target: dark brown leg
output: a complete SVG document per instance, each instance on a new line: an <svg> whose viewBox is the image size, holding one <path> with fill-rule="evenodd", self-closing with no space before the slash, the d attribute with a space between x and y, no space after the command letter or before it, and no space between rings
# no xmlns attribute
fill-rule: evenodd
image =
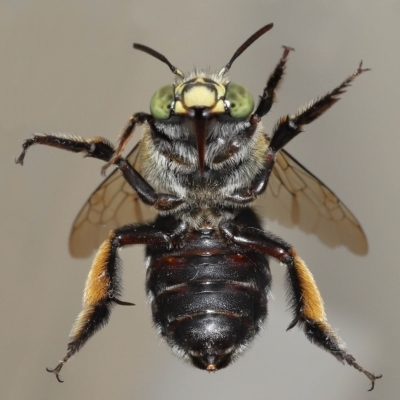
<svg viewBox="0 0 400 400"><path fill-rule="evenodd" d="M89 273L84 291L83 302L83 309L77 318L71 331L66 355L54 369L47 369L47 371L55 374L58 381L62 382L59 375L63 366L75 353L79 351L92 336L107 323L110 316L112 307L116 304L123 305L133 305L133 303L128 303L120 300L121 291L120 276L121 267L119 258L117 254L117 249L126 245L139 244L145 244L155 246L163 246L169 249L178 246L187 229L186 224L182 223L176 223L162 231L152 225L141 224L128 225L111 232L108 239L101 245L94 259Z"/></svg>
<svg viewBox="0 0 400 400"><path fill-rule="evenodd" d="M245 204L253 201L266 190L270 174L274 166L277 152L281 149L291 140L301 132L303 126L312 122L339 100L339 96L345 92L345 90L357 76L370 69L362 69L362 62L354 73L333 90L322 97L312 102L308 103L305 107L301 108L297 114L293 116L282 117L279 121L274 130L267 153L264 168L252 183L249 189L244 190L227 197L227 200L241 204Z"/></svg>
<svg viewBox="0 0 400 400"><path fill-rule="evenodd" d="M157 193L147 182L132 166L128 161L120 157L116 162L116 164L124 176L126 180L137 193L140 198L144 203L152 206L161 211L172 210L180 205L185 201L172 194Z"/></svg>
<svg viewBox="0 0 400 400"><path fill-rule="evenodd" d="M292 47L283 46L284 52L279 62L270 76L264 89L262 97L260 95L259 103L253 115L255 115L260 118L267 114L270 110L275 99L276 95L276 91L278 88L282 79L286 65L287 58L290 51L294 50Z"/></svg>
<svg viewBox="0 0 400 400"><path fill-rule="evenodd" d="M67 135L35 134L32 139L28 139L22 144L23 150L20 156L16 159L16 163L23 164L26 152L32 145L37 144L45 145L77 153L80 152L84 153L86 157L96 158L105 161L110 161L115 153L114 147L106 138L97 137L86 140L77 136ZM172 194L157 194L155 191L131 165L124 158L119 157L115 162L127 181L136 192L144 203L152 206L158 210L172 210L184 202Z"/></svg>
<svg viewBox="0 0 400 400"><path fill-rule="evenodd" d="M331 327L327 320L321 296L311 273L302 259L297 254L294 248L281 239L269 233L249 228L243 228L232 222L225 222L220 225L220 231L222 235L229 243L233 243L243 248L252 250L273 257L287 266L287 279L289 290L289 299L294 318L290 324L288 330L297 325L302 328L307 338L312 342L330 353L340 361L354 367L368 377L372 385L370 391L374 388L375 380L381 378L381 375L377 376L367 371L357 363L354 357L347 352L343 343Z"/></svg>
<svg viewBox="0 0 400 400"><path fill-rule="evenodd" d="M108 161L102 168L102 174L104 175L106 171L111 165L116 164L116 162L120 157L128 142L133 134L136 127L141 125L145 122L152 123L154 118L149 114L141 112L132 115L128 122L120 134L118 141L118 145L113 156Z"/></svg>
<svg viewBox="0 0 400 400"><path fill-rule="evenodd" d="M113 145L106 139L101 137L96 137L85 140L81 137L73 135L66 135L62 134L58 135L54 134L35 134L32 138L25 140L22 146L23 148L22 152L19 157L15 160L17 164L23 164L27 150L33 145L38 144L45 145L77 153L81 152L85 154L85 157L90 157L99 159L107 162L113 155L115 150Z"/></svg>

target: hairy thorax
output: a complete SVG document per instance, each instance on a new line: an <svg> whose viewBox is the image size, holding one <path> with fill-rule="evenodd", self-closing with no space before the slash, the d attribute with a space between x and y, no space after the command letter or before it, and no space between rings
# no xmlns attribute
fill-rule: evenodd
<svg viewBox="0 0 400 400"><path fill-rule="evenodd" d="M140 172L158 193L171 193L185 200L183 204L172 212L178 217L188 222L193 229L216 228L221 219L231 219L235 217L237 205L226 200L226 195L231 195L236 191L248 187L253 179L262 169L268 144L268 139L263 132L261 124L257 127L256 131L247 137L245 133L249 126L248 122L233 123L225 122L219 122L211 120L207 127L207 141L205 159L205 169L203 175L199 172L197 150L190 120L183 124L156 124L157 132L152 131L148 125L143 130Z"/></svg>

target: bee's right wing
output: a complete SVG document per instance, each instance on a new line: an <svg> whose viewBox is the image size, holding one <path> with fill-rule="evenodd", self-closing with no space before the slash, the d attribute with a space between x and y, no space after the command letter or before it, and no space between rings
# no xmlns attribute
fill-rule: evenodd
<svg viewBox="0 0 400 400"><path fill-rule="evenodd" d="M284 150L280 150L277 155L276 162L270 176L266 193L255 202L255 206L260 209L260 214L272 220L276 220L283 225L289 227L298 226L302 231L315 234L326 244L331 247L343 245L356 254L366 254L368 246L366 237L357 219L338 197L321 181Z"/></svg>
<svg viewBox="0 0 400 400"><path fill-rule="evenodd" d="M72 256L79 258L87 257L91 255L107 237L110 230L117 228L129 223L133 223L144 222L155 218L156 212L153 208L144 204L124 178L120 171L116 169L108 176L92 194L82 208L74 221L70 235L69 245L69 249ZM140 171L140 141L129 154L126 158L133 166L136 170Z"/></svg>

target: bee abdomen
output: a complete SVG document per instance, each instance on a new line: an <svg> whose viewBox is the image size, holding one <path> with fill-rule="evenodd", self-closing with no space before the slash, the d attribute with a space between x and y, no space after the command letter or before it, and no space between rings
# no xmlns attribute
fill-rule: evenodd
<svg viewBox="0 0 400 400"><path fill-rule="evenodd" d="M177 353L192 362L196 367L212 371L225 367L233 360L256 335L267 314L267 294L270 283L270 274L267 260L261 255L254 253L238 254L227 248L220 238L199 233L179 251L167 254L153 254L149 249L150 260L147 278L147 289L152 300L153 320L161 334ZM223 253L228 250L228 254Z"/></svg>
<svg viewBox="0 0 400 400"><path fill-rule="evenodd" d="M202 282L196 281L165 289L163 293L158 296L156 301L161 304L163 309L169 312L164 317L166 324L189 317L190 318L194 315L218 313L240 318L248 319L250 327L254 320L254 314L253 303L256 297L260 297L254 289L244 285L239 282Z"/></svg>

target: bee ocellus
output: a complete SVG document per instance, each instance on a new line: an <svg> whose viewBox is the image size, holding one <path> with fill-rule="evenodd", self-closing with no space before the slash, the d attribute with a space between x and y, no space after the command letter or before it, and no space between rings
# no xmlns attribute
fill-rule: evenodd
<svg viewBox="0 0 400 400"><path fill-rule="evenodd" d="M170 63L165 56L146 46L135 44L135 48L153 56L167 65L175 75L175 82L158 89L150 101L150 113L139 112L133 115L121 133L116 146L101 137L86 139L71 135L37 134L24 142L22 154L16 161L22 165L27 149L35 143L83 154L104 161L102 172L114 164L117 168L95 191L81 210L73 225L70 242L71 253L77 257L87 256L98 247L84 290L83 309L72 328L66 356L51 370L60 382L60 370L94 333L107 323L113 306L133 304L121 300L121 265L118 255L119 247L136 244L146 244L146 287L156 329L177 355L204 371L216 371L227 366L239 356L254 339L266 319L271 280L269 257L274 258L286 266L289 298L293 319L288 328L300 327L310 341L366 375L373 385L379 377L365 370L347 350L327 321L321 296L312 275L293 247L281 238L264 229L252 205L264 206L265 215L314 233L330 246L345 245L355 253L364 254L367 250L367 241L358 221L336 195L283 149L285 145L334 104L354 79L365 71L361 65L336 88L300 109L296 114L282 117L268 136L260 119L269 112L275 99L275 92L282 79L291 48L286 46L256 105L250 92L242 86L229 80L227 74L234 60L257 39L273 27L269 24L260 29L239 47L225 67L218 72L198 71L184 73ZM122 153L139 125L143 125L141 141L125 158Z"/></svg>

